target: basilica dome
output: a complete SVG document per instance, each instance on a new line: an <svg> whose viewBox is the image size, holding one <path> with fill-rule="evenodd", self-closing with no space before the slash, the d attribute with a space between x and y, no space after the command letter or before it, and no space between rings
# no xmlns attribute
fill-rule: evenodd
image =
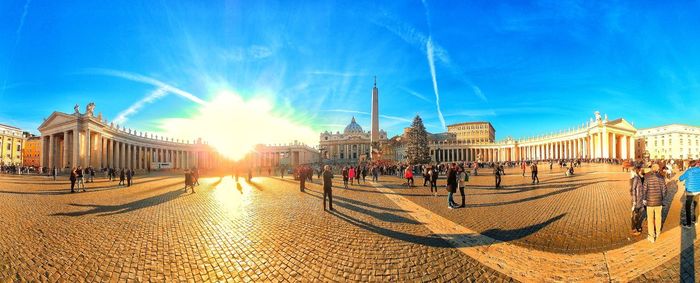
<svg viewBox="0 0 700 283"><path fill-rule="evenodd" d="M348 135L349 134L360 134L364 133L362 127L358 124L356 122L354 116L349 124L347 125L344 131L344 134Z"/></svg>

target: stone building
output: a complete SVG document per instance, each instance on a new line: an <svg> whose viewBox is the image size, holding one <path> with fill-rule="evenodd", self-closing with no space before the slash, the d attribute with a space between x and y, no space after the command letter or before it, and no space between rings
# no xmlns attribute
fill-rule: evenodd
<svg viewBox="0 0 700 283"><path fill-rule="evenodd" d="M700 158L700 127L680 124L672 124L657 127L641 129L638 132L636 139L636 152L635 154L637 158L643 158L646 152L649 154L649 158L654 159L686 159L691 158L696 159Z"/></svg>
<svg viewBox="0 0 700 283"><path fill-rule="evenodd" d="M168 168L178 169L195 167L202 169L214 168L224 163L224 159L211 147L200 140L196 141L189 141L159 136L129 129L110 123L103 119L101 115L94 116L94 103L89 103L84 114L80 112L77 104L73 114L54 112L39 126L41 149L40 166L51 168L55 167L62 168L64 172L75 166L102 168L106 167L115 168L131 168L137 170Z"/></svg>
<svg viewBox="0 0 700 283"><path fill-rule="evenodd" d="M35 136L31 136L26 139L24 146L22 150L23 162L23 166L40 167L41 147L41 137Z"/></svg>
<svg viewBox="0 0 700 283"><path fill-rule="evenodd" d="M531 160L591 158L635 159L635 138L637 131L635 127L624 119L608 120L607 116L603 119L596 110L595 120L591 117L590 121L576 127L554 133L521 139L506 138L505 140L489 143L476 144L460 140L447 140L443 141L431 139L429 145L433 162L450 162L469 161L492 162ZM405 160L405 149L403 144L394 150L398 162Z"/></svg>
<svg viewBox="0 0 700 283"><path fill-rule="evenodd" d="M293 167L299 165L306 165L319 162L320 160L320 155L318 150L305 144L295 141L288 144L261 145L257 145L254 150L247 155L244 162L253 167L268 168L277 168L281 166Z"/></svg>
<svg viewBox="0 0 700 283"><path fill-rule="evenodd" d="M453 133L458 141L463 141L468 143L477 144L486 144L495 142L495 130L491 123L487 122L465 122L449 125L447 126L448 133Z"/></svg>
<svg viewBox="0 0 700 283"><path fill-rule="evenodd" d="M328 160L341 163L354 163L363 161L369 159L371 148L371 132L365 132L359 124L357 124L354 116L341 134L340 132L333 133L326 131L321 133L319 142L322 153L322 158ZM378 141L380 144L387 141L387 135L385 131L380 130L378 136Z"/></svg>
<svg viewBox="0 0 700 283"><path fill-rule="evenodd" d="M19 128L7 125L0 124L0 165L22 165L22 151L25 141L26 137L23 131Z"/></svg>

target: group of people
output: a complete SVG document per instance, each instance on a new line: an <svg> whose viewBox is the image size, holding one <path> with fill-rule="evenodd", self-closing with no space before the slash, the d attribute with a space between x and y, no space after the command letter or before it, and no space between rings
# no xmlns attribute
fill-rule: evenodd
<svg viewBox="0 0 700 283"><path fill-rule="evenodd" d="M633 169L630 173L630 193L632 205L631 226L633 235L640 235L642 232L642 226L645 215L647 219L647 239L652 243L656 241L660 235L662 226L662 209L667 198L667 187L666 180L671 177L665 174L663 165L659 162L655 162L645 165L640 162L633 165ZM684 227L689 228L692 223L696 223L698 212L698 203L700 196L700 160L691 163L689 168L679 177L679 181L684 182L685 186L685 205L686 217ZM691 209L694 205L695 209ZM693 210L695 213L693 217Z"/></svg>
<svg viewBox="0 0 700 283"><path fill-rule="evenodd" d="M71 193L75 193L76 189L86 191L85 183L90 183L94 182L96 172L93 167L89 167L83 168L79 166L72 168L69 175L69 179L71 184ZM119 181L118 185L130 187L132 184L132 180L135 173L132 169L123 168L118 171L119 177ZM109 181L115 181L117 172L115 168L103 168L103 170L109 179ZM54 168L51 173L51 174L55 181L58 170Z"/></svg>
<svg viewBox="0 0 700 283"><path fill-rule="evenodd" d="M195 194L195 186L199 186L198 178L199 180L199 171L196 167L191 169L187 169L184 171L185 179L185 185L184 189L186 193L189 187L191 191L191 192ZM235 178L238 178L237 174Z"/></svg>
<svg viewBox="0 0 700 283"><path fill-rule="evenodd" d="M371 173L372 177L372 181L378 181L380 168L379 167L373 166L346 166L341 168L341 173L345 189L347 189L349 184L352 185L356 183L359 185L361 182L366 184L366 176Z"/></svg>

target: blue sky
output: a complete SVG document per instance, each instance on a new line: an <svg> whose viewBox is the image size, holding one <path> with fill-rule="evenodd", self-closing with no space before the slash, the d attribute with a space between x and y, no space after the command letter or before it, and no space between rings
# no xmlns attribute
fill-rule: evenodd
<svg viewBox="0 0 700 283"><path fill-rule="evenodd" d="M696 1L600 1L512 1L376 1L122 1L0 1L0 123L11 124L36 132L37 125L54 110L72 113L73 104L97 103L96 110L112 121L144 98L153 95L119 120L130 128L161 132L162 121L188 117L198 112L197 98L208 102L222 89L234 91L245 99L264 98L274 103L273 114L319 131L343 129L352 116L368 131L372 80L376 74L380 91L381 127L391 135L400 133L416 114L422 115L430 132L443 132L443 124L484 119L493 123L499 140L507 136L524 137L581 125L598 110L612 118L624 117L640 128L672 123L700 124L700 2Z"/></svg>

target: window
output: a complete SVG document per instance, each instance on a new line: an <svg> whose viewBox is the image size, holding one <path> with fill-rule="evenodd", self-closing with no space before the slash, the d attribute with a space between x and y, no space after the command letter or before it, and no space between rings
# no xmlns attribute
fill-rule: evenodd
<svg viewBox="0 0 700 283"><path fill-rule="evenodd" d="M17 145L17 151L20 152L21 150L21 145Z"/></svg>

